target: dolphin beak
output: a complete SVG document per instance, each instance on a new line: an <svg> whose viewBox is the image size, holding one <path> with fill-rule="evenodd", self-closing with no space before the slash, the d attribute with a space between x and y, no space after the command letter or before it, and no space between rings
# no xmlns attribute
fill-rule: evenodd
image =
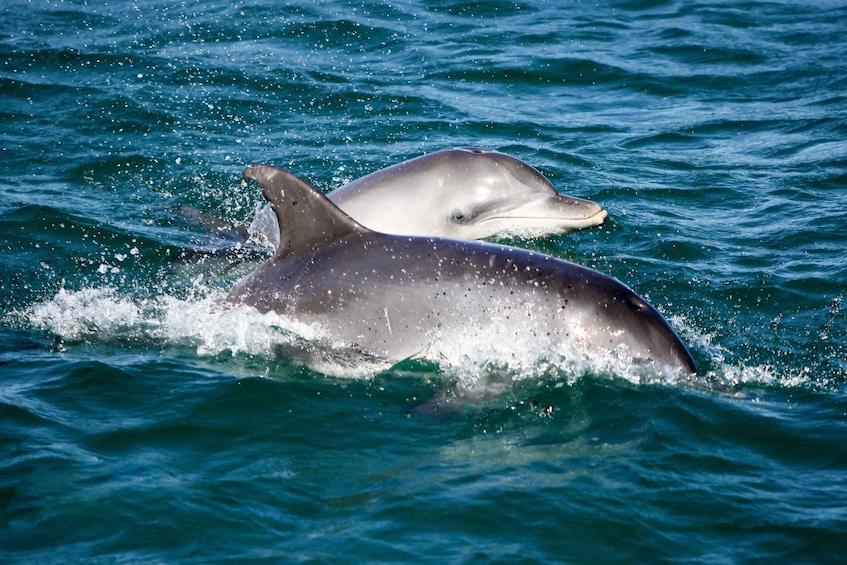
<svg viewBox="0 0 847 565"><path fill-rule="evenodd" d="M557 195L552 200L551 207L554 211L558 212L563 220L571 220L577 223L585 224L579 227L588 227L602 224L608 216L608 212L598 204L592 201L575 197L561 195Z"/></svg>
<svg viewBox="0 0 847 565"><path fill-rule="evenodd" d="M608 212L601 206L593 201L559 194L554 194L547 197L522 203L501 216L515 219L528 220L539 225L547 224L563 232L586 228L601 225L608 218Z"/></svg>

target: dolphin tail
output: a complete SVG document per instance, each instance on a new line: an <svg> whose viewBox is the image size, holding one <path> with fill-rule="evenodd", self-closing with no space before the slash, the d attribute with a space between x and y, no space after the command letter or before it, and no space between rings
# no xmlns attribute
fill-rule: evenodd
<svg viewBox="0 0 847 565"><path fill-rule="evenodd" d="M328 199L305 181L284 170L266 165L256 164L244 169L242 176L245 180L255 180L262 189L262 194L271 205L280 227L280 243L272 260L286 259L305 253L311 253L328 245L337 240L352 234L364 234L370 231L357 222L336 206Z"/></svg>

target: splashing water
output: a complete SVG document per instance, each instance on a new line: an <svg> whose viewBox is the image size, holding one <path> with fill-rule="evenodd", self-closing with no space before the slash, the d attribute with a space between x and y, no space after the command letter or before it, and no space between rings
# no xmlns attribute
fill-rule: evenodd
<svg viewBox="0 0 847 565"><path fill-rule="evenodd" d="M75 291L61 289L53 298L34 304L21 314L28 326L55 334L63 343L112 343L193 348L200 357L251 356L270 360L281 357L303 364L314 370L336 377L366 379L391 368L393 364L331 339L318 323L306 324L274 312L261 313L249 306L224 304L225 291L206 288L197 277L195 290L183 299L166 294L142 300L111 286L86 288ZM672 371L636 365L624 349L602 358L585 358L563 344L553 344L540 340L516 347L505 347L490 336L465 329L460 335L438 334L427 349L418 356L421 360L435 363L443 377L471 395L501 391L522 380L549 379L571 385L584 375L591 374L623 379L634 384L658 383L691 385L700 388L724 389L742 384L779 384L797 387L809 374L787 375L769 366L737 366L727 362L720 348L710 345L709 334L699 333L685 320L674 318L674 325L683 329L683 335L698 347L709 351L715 369L702 376L681 375Z"/></svg>

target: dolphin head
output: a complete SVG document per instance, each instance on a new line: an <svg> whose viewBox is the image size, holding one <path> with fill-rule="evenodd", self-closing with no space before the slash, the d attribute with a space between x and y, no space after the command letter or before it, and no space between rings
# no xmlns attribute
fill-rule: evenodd
<svg viewBox="0 0 847 565"><path fill-rule="evenodd" d="M674 370L690 374L698 373L696 364L686 346L661 314L640 296L617 280L594 271L579 290L582 295L581 303L591 305L581 316L582 339L590 341L590 350L621 353L629 358L633 363L662 365Z"/></svg>
<svg viewBox="0 0 847 565"><path fill-rule="evenodd" d="M599 205L589 200L559 194L548 180L537 170L521 160L499 152L477 148L458 148L435 154L461 172L461 180L452 178L448 184L457 188L446 195L444 202L449 208L446 220L455 237L466 239L480 239L494 235L505 236L539 237L544 235L564 233L602 224L609 214Z"/></svg>
<svg viewBox="0 0 847 565"><path fill-rule="evenodd" d="M476 148L455 148L436 152L383 169L354 181L328 195L333 202L367 227L385 233L442 237L470 240L498 236L538 237L543 235L563 233L602 224L608 213L599 205L591 201L558 194L553 186L540 172L517 158L495 151Z"/></svg>

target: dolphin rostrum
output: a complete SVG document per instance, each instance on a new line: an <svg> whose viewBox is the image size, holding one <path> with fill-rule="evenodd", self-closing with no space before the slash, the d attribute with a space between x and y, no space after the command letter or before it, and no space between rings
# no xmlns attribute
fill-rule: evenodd
<svg viewBox="0 0 847 565"><path fill-rule="evenodd" d="M456 340L484 337L506 350L518 351L538 343L573 352L577 359L624 358L638 364L653 364L688 373L696 373L696 366L688 350L659 312L622 283L597 271L546 255L512 247L472 241L385 234L371 230L358 223L303 180L286 171L257 163L243 171L244 180L256 180L283 228L280 245L270 259L235 284L226 301L253 306L261 312L273 311L306 324L318 324L334 343L392 362L418 357L435 358Z"/></svg>

